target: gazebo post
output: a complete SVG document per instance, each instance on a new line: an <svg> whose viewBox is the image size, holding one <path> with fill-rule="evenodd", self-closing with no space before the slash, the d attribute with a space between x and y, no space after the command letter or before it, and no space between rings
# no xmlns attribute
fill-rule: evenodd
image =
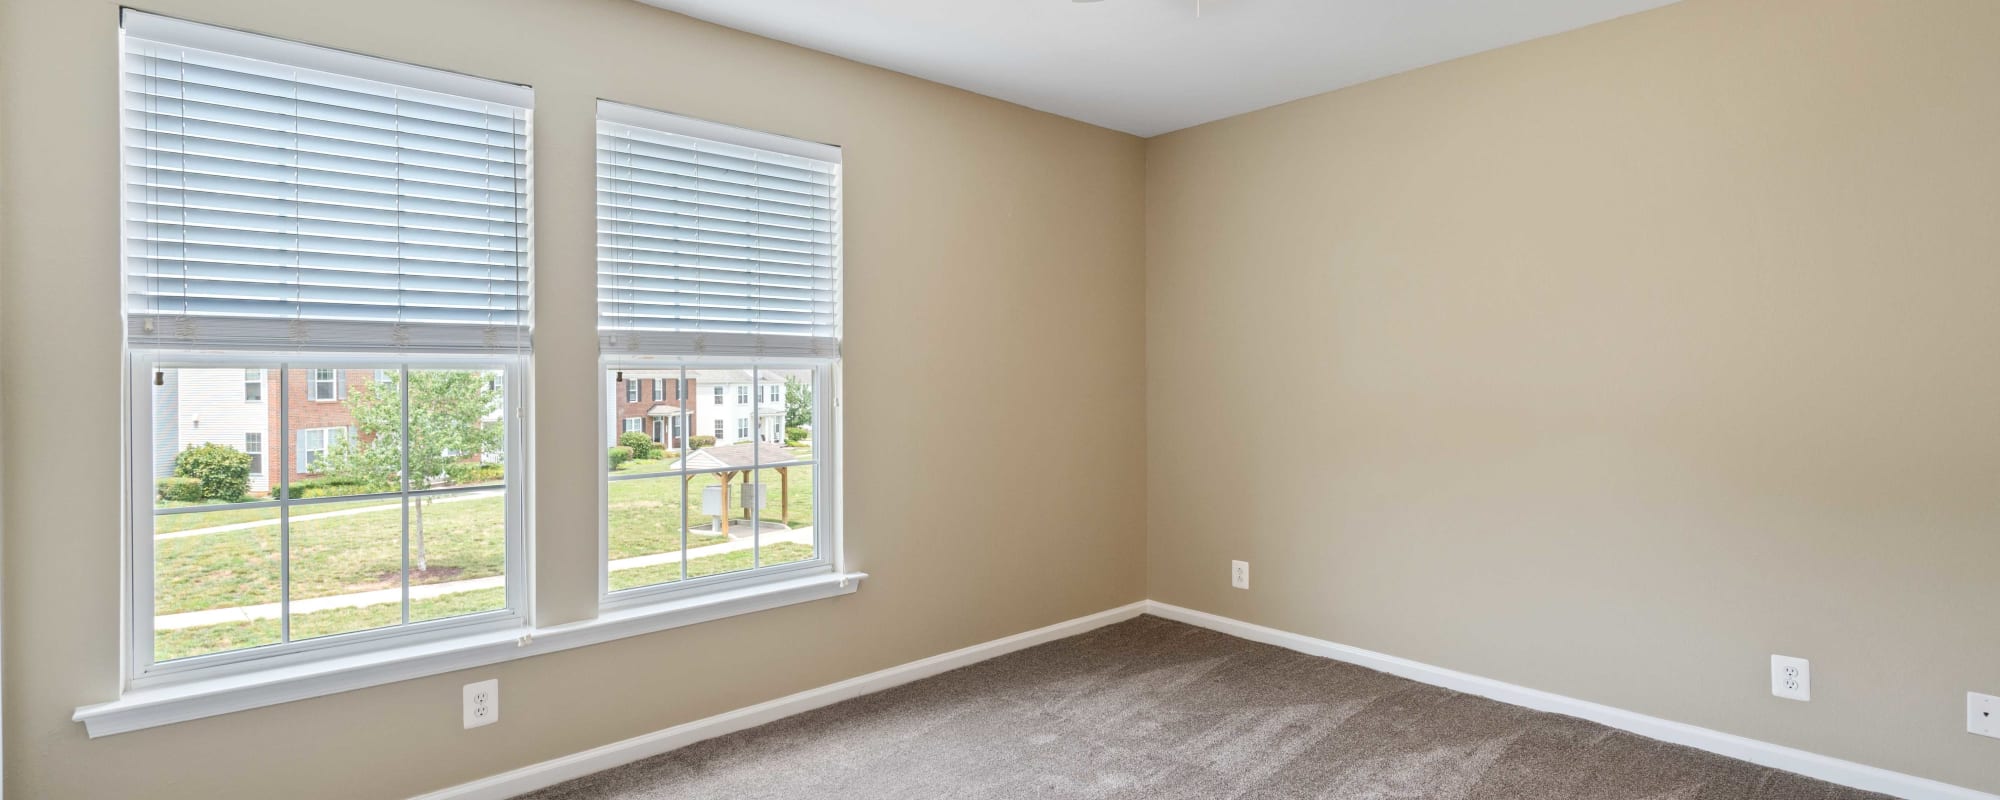
<svg viewBox="0 0 2000 800"><path fill-rule="evenodd" d="M781 479L781 519L784 525L789 526L789 506L788 473L789 468L781 467L777 469Z"/></svg>
<svg viewBox="0 0 2000 800"><path fill-rule="evenodd" d="M726 536L729 532L730 520L730 484L735 472L725 472L720 474L721 480L721 494L722 498L721 521L721 533Z"/></svg>

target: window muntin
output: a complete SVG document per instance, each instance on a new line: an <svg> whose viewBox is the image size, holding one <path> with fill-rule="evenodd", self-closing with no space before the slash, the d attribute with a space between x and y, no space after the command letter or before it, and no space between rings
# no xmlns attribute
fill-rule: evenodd
<svg viewBox="0 0 2000 800"><path fill-rule="evenodd" d="M751 422L744 417L731 429L744 432L738 441L721 440L649 459L637 457L610 468L608 475L605 586L612 593L668 588L750 574L766 567L825 567L824 531L814 525L816 504L813 481L818 465L810 440L757 442L749 433ZM752 382L759 397L795 384L802 387L794 413L808 425L816 412L814 387L829 369L817 366L716 368L690 365L673 371L682 381ZM767 407L765 430L782 431L786 408ZM667 430L676 431L693 413L683 408L671 415ZM719 418L713 423L719 432L727 423Z"/></svg>
<svg viewBox="0 0 2000 800"><path fill-rule="evenodd" d="M747 385L740 385L736 387L736 403L740 405L750 403L750 387Z"/></svg>
<svg viewBox="0 0 2000 800"><path fill-rule="evenodd" d="M313 659L326 648L363 645L420 632L522 623L520 498L506 486L506 399L527 349L527 89L125 10L122 49L125 258L132 504L131 672L133 685ZM484 594L451 591L440 584L479 578ZM441 382L464 391L448 402L425 394ZM411 416L402 395L414 391L424 399Z"/></svg>
<svg viewBox="0 0 2000 800"><path fill-rule="evenodd" d="M725 387L717 385L713 389L713 400L714 404L719 405L725 404Z"/></svg>
<svg viewBox="0 0 2000 800"><path fill-rule="evenodd" d="M640 402L639 393L639 379L631 379L624 382L626 399L626 403L635 403Z"/></svg>
<svg viewBox="0 0 2000 800"><path fill-rule="evenodd" d="M719 440L725 435L724 430L725 424L722 419L716 419L714 422L714 436Z"/></svg>

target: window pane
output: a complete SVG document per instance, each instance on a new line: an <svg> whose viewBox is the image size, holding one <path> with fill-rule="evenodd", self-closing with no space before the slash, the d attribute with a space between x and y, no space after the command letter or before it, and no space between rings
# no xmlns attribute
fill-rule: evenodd
<svg viewBox="0 0 2000 800"><path fill-rule="evenodd" d="M390 626L402 623L403 551L403 502L393 497L369 502L359 502L341 510L328 511L319 504L290 505L286 508L290 522L291 636L292 641Z"/></svg>
<svg viewBox="0 0 2000 800"><path fill-rule="evenodd" d="M810 560L815 556L813 478L815 470L813 466L793 466L759 470L758 482L763 488L766 500L759 512L759 567Z"/></svg>
<svg viewBox="0 0 2000 800"><path fill-rule="evenodd" d="M279 423L276 403L244 400L245 369L237 368L216 369L163 367L154 369L152 393L152 471L155 478L154 501L157 508L266 500L277 474L268 469L269 459L259 459L246 449L270 440ZM173 524L195 525L194 521Z"/></svg>
<svg viewBox="0 0 2000 800"><path fill-rule="evenodd" d="M279 459L275 447L266 462L290 472L290 498L303 499L400 491L402 398L399 383L374 380L380 369L294 369L285 370L288 400L285 405L288 453ZM401 369L392 367L386 370L399 375ZM331 400L312 399L322 393Z"/></svg>
<svg viewBox="0 0 2000 800"><path fill-rule="evenodd" d="M612 481L608 488L609 586L613 590L675 582L681 579L683 483L679 476ZM707 547L724 540L716 536L694 533L686 538L688 545L697 548Z"/></svg>
<svg viewBox="0 0 2000 800"><path fill-rule="evenodd" d="M612 456L618 462L610 465L614 473L662 473L668 471L684 447L681 401L674 390L682 379L679 369L657 369L653 370L614 370L607 374L607 380L616 381L621 373L627 386L650 386L642 399L633 400L630 393L621 401L612 403L611 413L617 427L607 443L608 447L625 448Z"/></svg>
<svg viewBox="0 0 2000 800"><path fill-rule="evenodd" d="M750 476L746 470L693 476L689 479L689 526L688 577L696 578L751 569L754 565L751 550L754 544L753 531L744 516L744 492ZM710 451L726 452L730 446L720 446ZM722 513L726 506L732 513Z"/></svg>
<svg viewBox="0 0 2000 800"><path fill-rule="evenodd" d="M277 508L223 510L156 516L154 520L154 660L161 661L278 643L280 639L279 613L281 571L280 536Z"/></svg>
<svg viewBox="0 0 2000 800"><path fill-rule="evenodd" d="M505 583L505 490L496 486L490 490L414 497L411 504L409 557L411 593L410 620L415 622L506 608Z"/></svg>
<svg viewBox="0 0 2000 800"><path fill-rule="evenodd" d="M408 457L413 491L434 488L501 484L504 480L505 465L504 384L498 372L477 370L410 370L408 397L412 412L409 421L410 443ZM400 433L392 429L381 434L391 440Z"/></svg>

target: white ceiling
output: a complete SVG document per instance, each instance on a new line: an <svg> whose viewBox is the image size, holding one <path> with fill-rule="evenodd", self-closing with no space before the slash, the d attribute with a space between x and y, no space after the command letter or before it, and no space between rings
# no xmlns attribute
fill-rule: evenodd
<svg viewBox="0 0 2000 800"><path fill-rule="evenodd" d="M849 58L1083 121L1143 136L1155 135L1664 5L1676 0L1201 0L1201 16L1191 0L640 0L655 6L744 31Z"/></svg>

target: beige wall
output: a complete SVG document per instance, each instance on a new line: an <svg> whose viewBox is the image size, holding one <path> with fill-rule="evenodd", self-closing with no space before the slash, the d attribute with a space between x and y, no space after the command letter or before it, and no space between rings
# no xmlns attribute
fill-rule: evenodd
<svg viewBox="0 0 2000 800"><path fill-rule="evenodd" d="M2000 743L1963 732L1966 691L2000 692L2000 311L2000 4L1985 0L1690 0L1680 5L1157 138L1148 145L1149 596L1156 599L1663 717L1990 791L2000 791ZM1772 652L1813 659L1816 698L1808 705L1770 697L1765 675ZM1229 559L1253 563L1252 591L1228 588Z"/></svg>
<svg viewBox="0 0 2000 800"><path fill-rule="evenodd" d="M624 0L346 0L336 3L199 0L140 1L149 10L532 85L537 89L537 553L542 576L537 608L549 623L587 616L594 604L600 442L594 408L593 99L603 97L846 146L846 531L851 566L874 575L857 594L519 662L91 741L69 717L74 706L117 696L120 576L117 482L119 395L116 7L112 0L0 0L0 143L4 320L5 629L5 794L20 798L392 798L430 790L1143 598L1142 147L1141 140L689 20ZM460 730L458 685L487 675L501 678L507 713L496 727Z"/></svg>

